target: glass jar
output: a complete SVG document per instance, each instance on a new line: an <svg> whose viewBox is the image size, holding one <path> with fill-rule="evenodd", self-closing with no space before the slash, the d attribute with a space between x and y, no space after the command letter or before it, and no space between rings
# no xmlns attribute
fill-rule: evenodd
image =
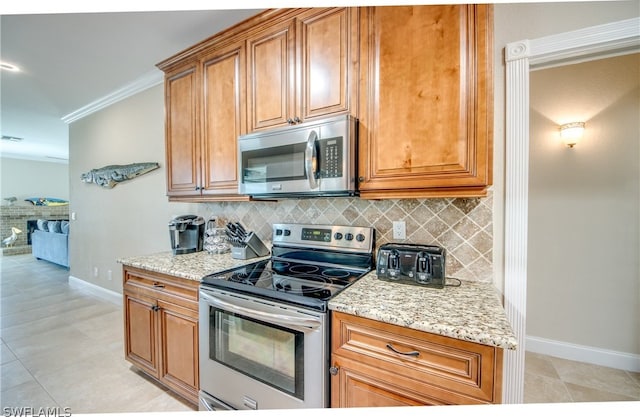
<svg viewBox="0 0 640 417"><path fill-rule="evenodd" d="M205 229L203 247L206 252L210 254L221 254L226 253L230 251L230 246L227 241L226 230L223 228L209 227Z"/></svg>

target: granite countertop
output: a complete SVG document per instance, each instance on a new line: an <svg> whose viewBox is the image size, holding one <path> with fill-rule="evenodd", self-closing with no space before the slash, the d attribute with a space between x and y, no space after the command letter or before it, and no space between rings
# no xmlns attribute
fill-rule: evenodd
<svg viewBox="0 0 640 417"><path fill-rule="evenodd" d="M461 287L447 287L443 289L427 288L378 280L374 270L360 279L329 301L329 309L414 329L450 337L507 349L516 349L517 342L493 284L463 281ZM121 264L193 280L200 280L207 275L268 258L269 256L245 260L233 259L230 254L209 254L203 251L189 254L175 255L170 251L152 254L118 259Z"/></svg>
<svg viewBox="0 0 640 417"><path fill-rule="evenodd" d="M230 253L222 254L210 254L204 251L187 254L174 255L172 251L167 251L153 254L133 257L123 258L117 260L120 264L139 268L150 271L162 273L188 279L201 281L207 275L251 263L263 259L268 259L269 256L244 260L232 258Z"/></svg>
<svg viewBox="0 0 640 417"><path fill-rule="evenodd" d="M427 332L478 343L508 349L516 349L517 341L493 284L463 281L460 287L428 288L405 284L389 282L380 280L373 271L354 283L329 301L329 308L333 310Z"/></svg>

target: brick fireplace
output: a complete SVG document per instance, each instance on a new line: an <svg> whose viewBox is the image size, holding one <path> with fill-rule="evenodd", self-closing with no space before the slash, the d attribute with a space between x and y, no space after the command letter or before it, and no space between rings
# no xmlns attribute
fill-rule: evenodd
<svg viewBox="0 0 640 417"><path fill-rule="evenodd" d="M16 205L4 205L0 207L0 240L5 238L11 235L11 228L15 227L22 230L13 246L11 247L2 247L2 256L7 256L31 253L31 248L29 240L29 232L33 229L37 219L56 220L64 220L69 218L69 206L38 206Z"/></svg>

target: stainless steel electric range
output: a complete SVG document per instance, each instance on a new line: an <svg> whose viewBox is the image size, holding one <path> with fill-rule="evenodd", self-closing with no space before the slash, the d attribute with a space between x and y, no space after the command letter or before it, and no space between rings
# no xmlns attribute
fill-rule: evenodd
<svg viewBox="0 0 640 417"><path fill-rule="evenodd" d="M374 229L363 227L289 224L274 224L272 258L204 277L200 287L200 408L204 410L227 409L270 409L321 408L329 406L330 317L327 306L329 300L372 269L375 234Z"/></svg>

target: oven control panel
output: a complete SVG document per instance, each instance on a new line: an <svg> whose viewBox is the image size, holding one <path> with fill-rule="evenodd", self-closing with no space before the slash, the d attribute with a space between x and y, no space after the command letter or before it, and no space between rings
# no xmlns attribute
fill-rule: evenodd
<svg viewBox="0 0 640 417"><path fill-rule="evenodd" d="M375 231L373 228L365 227L326 225L286 224L273 224L273 243L291 245L305 247L320 247L330 249L364 252L370 252L373 250Z"/></svg>

